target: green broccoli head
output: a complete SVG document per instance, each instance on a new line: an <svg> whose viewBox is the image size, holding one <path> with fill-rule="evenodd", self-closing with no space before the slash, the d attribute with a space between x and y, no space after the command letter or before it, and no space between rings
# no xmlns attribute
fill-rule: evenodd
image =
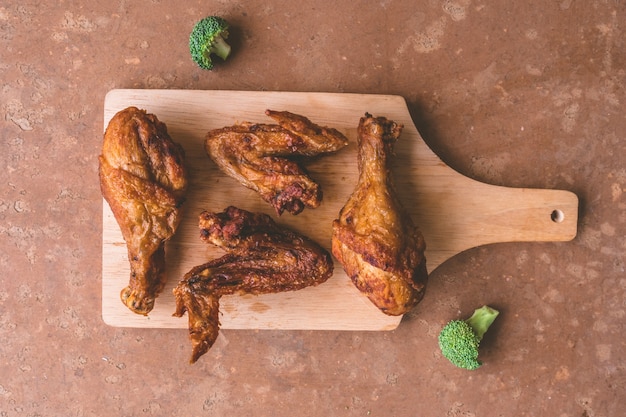
<svg viewBox="0 0 626 417"><path fill-rule="evenodd" d="M190 53L194 62L201 68L208 70L213 69L214 64L210 56L214 54L225 60L229 56L231 49L230 45L226 43L229 33L229 25L227 21L220 17L216 16L208 16L198 22L194 27L190 35L189 44Z"/></svg>
<svg viewBox="0 0 626 417"><path fill-rule="evenodd" d="M481 366L481 362L478 360L479 346L483 336L498 315L498 311L488 306L484 306L475 310L472 316L466 320L453 320L446 324L439 334L438 341L442 354L456 366L463 369L474 370Z"/></svg>

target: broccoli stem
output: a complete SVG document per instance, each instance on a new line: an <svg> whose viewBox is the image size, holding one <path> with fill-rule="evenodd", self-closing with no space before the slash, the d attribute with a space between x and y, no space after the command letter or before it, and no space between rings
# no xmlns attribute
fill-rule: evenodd
<svg viewBox="0 0 626 417"><path fill-rule="evenodd" d="M224 60L229 56L231 49L230 45L226 43L225 39L220 35L219 35L214 38L213 44L210 49L214 53Z"/></svg>
<svg viewBox="0 0 626 417"><path fill-rule="evenodd" d="M500 312L488 306L484 306L475 310L471 317L465 320L472 328L476 336L477 341L479 342L482 340L483 336L494 321Z"/></svg>

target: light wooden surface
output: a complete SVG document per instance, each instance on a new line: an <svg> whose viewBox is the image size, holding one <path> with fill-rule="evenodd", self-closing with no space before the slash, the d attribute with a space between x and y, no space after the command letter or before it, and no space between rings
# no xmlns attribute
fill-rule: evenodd
<svg viewBox="0 0 626 417"><path fill-rule="evenodd" d="M153 113L167 125L171 136L185 148L191 178L184 218L176 236L166 245L169 282L148 318L129 311L119 300L120 290L127 285L129 270L125 243L107 204L103 200L103 225L102 316L107 325L126 327L187 328L187 319L171 317L175 307L172 289L183 275L194 266L223 254L219 250L199 241L197 223L198 215L202 210L221 211L229 205L270 214L276 221L308 236L330 250L331 224L352 191L358 176L356 161L356 126L365 112L389 118L405 125L396 149L393 171L400 198L422 230L427 244L427 263L429 272L454 255L473 247L491 243L521 241L566 241L575 238L577 228L578 198L571 192L556 190L518 189L489 185L465 177L444 164L427 146L414 126L404 99L399 96L331 93L160 90L111 90L105 99L104 127L117 111L132 105ZM273 123L263 113L267 109L286 110L304 115L316 123L337 128L349 137L350 145L337 153L314 160L307 164L307 169L322 186L325 198L319 208L305 210L297 216L286 213L279 217L257 195L220 173L203 150L203 137L208 130L244 121ZM402 318L385 316L353 287L340 265L336 263L334 276L323 285L294 292L257 296L226 296L221 301L221 328L240 329L387 330L396 328ZM426 297L437 296L426 291Z"/></svg>

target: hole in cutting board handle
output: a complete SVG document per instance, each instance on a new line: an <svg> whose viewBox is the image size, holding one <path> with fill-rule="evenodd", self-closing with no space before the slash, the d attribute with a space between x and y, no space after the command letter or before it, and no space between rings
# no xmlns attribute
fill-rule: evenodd
<svg viewBox="0 0 626 417"><path fill-rule="evenodd" d="M564 221L565 216L562 210L556 209L554 210L553 210L550 216L552 221L556 223L560 223Z"/></svg>

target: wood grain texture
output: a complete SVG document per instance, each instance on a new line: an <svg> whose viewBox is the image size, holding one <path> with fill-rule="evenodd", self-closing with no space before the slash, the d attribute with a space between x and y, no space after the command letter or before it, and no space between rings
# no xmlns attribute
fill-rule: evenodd
<svg viewBox="0 0 626 417"><path fill-rule="evenodd" d="M129 270L125 243L107 203L103 200L103 227L102 316L107 325L124 327L187 328L187 319L171 317L175 307L172 289L178 281L192 267L222 255L219 250L200 242L197 225L201 210L220 211L229 205L269 214L278 222L308 236L330 250L331 224L355 186L358 175L356 152L356 129L360 118L367 112L404 124L404 129L397 145L393 173L401 200L423 232L427 245L427 265L430 272L447 259L467 249L491 243L522 241L566 241L574 238L577 230L578 198L569 191L501 187L478 182L462 175L446 165L430 150L414 126L404 99L400 96L332 93L160 90L111 90L105 98L104 127L116 112L132 105L153 113L166 124L173 139L185 148L190 175L190 187L183 220L176 235L166 246L168 285L156 301L154 309L147 318L129 311L119 300L119 291L127 285ZM321 184L325 198L319 208L305 210L297 216L286 213L278 218L270 206L257 195L220 172L207 156L203 147L203 138L208 130L244 121L273 123L263 113L267 109L286 110L307 116L315 123L336 128L349 137L350 145L335 154L311 160L306 166L311 175ZM294 292L257 296L225 296L221 302L221 321L223 329L386 330L396 328L402 318L385 316L356 290L340 266L336 263L334 276L323 285Z"/></svg>

